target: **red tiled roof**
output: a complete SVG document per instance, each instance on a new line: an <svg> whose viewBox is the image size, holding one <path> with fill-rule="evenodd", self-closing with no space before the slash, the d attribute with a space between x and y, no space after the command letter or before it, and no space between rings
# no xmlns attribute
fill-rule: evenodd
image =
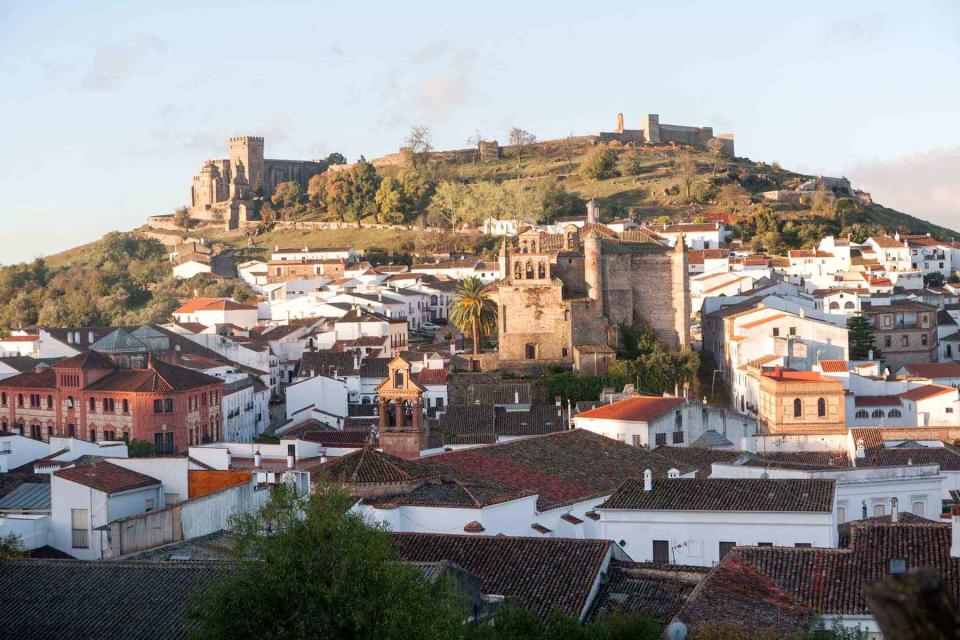
<svg viewBox="0 0 960 640"><path fill-rule="evenodd" d="M810 371L794 371L790 370L770 371L763 371L763 376L777 381L790 382L818 382L832 379L822 377L821 373Z"/></svg>
<svg viewBox="0 0 960 640"><path fill-rule="evenodd" d="M147 475L101 460L89 464L56 471L55 476L110 494L155 485L162 484L159 480Z"/></svg>
<svg viewBox="0 0 960 640"><path fill-rule="evenodd" d="M447 383L448 369L444 367L445 368L433 369L425 368L414 375L414 378L421 386L426 385L444 385Z"/></svg>
<svg viewBox="0 0 960 640"><path fill-rule="evenodd" d="M836 373L844 373L849 371L849 363L844 360L820 360L819 364L823 372Z"/></svg>
<svg viewBox="0 0 960 640"><path fill-rule="evenodd" d="M779 313L754 321L746 323L740 326L740 328L745 329L750 329L755 327L760 326L769 322L781 319L788 316L790 314L783 313Z"/></svg>
<svg viewBox="0 0 960 640"><path fill-rule="evenodd" d="M365 446L360 450L330 461L321 467L321 471L335 482L354 484L402 482L417 479L438 478L440 474L437 470L422 464L402 459Z"/></svg>
<svg viewBox="0 0 960 640"><path fill-rule="evenodd" d="M537 616L543 618L557 611L577 618L581 615L600 575L601 568L611 549L612 541L551 538L397 533L391 535L391 544L403 560L417 562L431 562L447 560L480 577L482 593L502 595L516 600L520 607L528 608Z"/></svg>
<svg viewBox="0 0 960 640"><path fill-rule="evenodd" d="M865 396L859 395L855 397L855 406L860 407L876 407L899 406L901 405L901 400L899 396L895 395L871 396Z"/></svg>
<svg viewBox="0 0 960 640"><path fill-rule="evenodd" d="M175 314L191 313L202 310L206 311L255 310L256 307L237 302L228 298L195 298L185 303L173 312Z"/></svg>
<svg viewBox="0 0 960 640"><path fill-rule="evenodd" d="M11 376L5 379L0 380L0 388L44 389L56 389L56 372L52 369L48 367L42 369L38 372L32 370Z"/></svg>
<svg viewBox="0 0 960 640"><path fill-rule="evenodd" d="M77 355L61 360L52 366L55 368L107 369L113 369L117 367L116 363L108 356L97 351L89 350Z"/></svg>
<svg viewBox="0 0 960 640"><path fill-rule="evenodd" d="M684 402L683 398L654 396L633 396L617 402L586 411L577 415L577 419L582 418L649 422Z"/></svg>
<svg viewBox="0 0 960 640"><path fill-rule="evenodd" d="M117 369L96 381L86 386L85 390L133 392L167 392L188 390L203 386L222 385L224 380L196 370L169 364L152 358L147 369Z"/></svg>
<svg viewBox="0 0 960 640"><path fill-rule="evenodd" d="M182 322L180 323L174 323L179 327L183 328L192 333L195 334L199 333L207 329L207 326L200 323L190 322Z"/></svg>
<svg viewBox="0 0 960 640"><path fill-rule="evenodd" d="M734 478L672 478L654 481L651 491L644 490L644 480L629 480L598 509L708 511L816 512L832 512L834 498L834 480Z"/></svg>
<svg viewBox="0 0 960 640"><path fill-rule="evenodd" d="M907 370L908 374L912 376L931 379L936 378L960 377L960 364L954 361L948 361L950 362L914 364L905 364L903 368Z"/></svg>
<svg viewBox="0 0 960 640"><path fill-rule="evenodd" d="M933 384L928 384L901 393L899 397L914 401L918 401L930 398L944 394L957 391L954 387L949 387Z"/></svg>

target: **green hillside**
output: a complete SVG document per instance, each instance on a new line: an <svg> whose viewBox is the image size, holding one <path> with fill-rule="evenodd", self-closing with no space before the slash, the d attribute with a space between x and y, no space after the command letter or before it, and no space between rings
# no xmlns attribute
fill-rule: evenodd
<svg viewBox="0 0 960 640"><path fill-rule="evenodd" d="M497 240L482 236L475 228L488 216L546 223L560 217L583 215L586 200L598 199L603 219L633 218L655 225L668 221L728 220L742 246L772 253L813 246L827 234L849 235L858 242L873 234L898 231L952 238L952 231L855 196L820 193L794 204L766 201L761 192L794 188L811 177L770 164L720 156L703 149L665 145L634 148L616 144L581 147L558 141L526 147L519 156L516 147L502 149L503 157L487 162L450 163L424 154L405 166L374 167L366 161L315 177L306 193L290 183L271 200L257 201L264 221L244 230L224 231L222 225L200 224L182 232L139 227L153 235L148 238L120 232L34 262L0 268L0 331L38 324L50 326L117 324L166 320L178 301L193 294L251 296L253 292L236 281L201 276L187 282L173 280L164 245L183 235L206 238L225 263L267 258L273 246L355 247L380 260L403 259L443 251L496 252ZM291 223L342 220L338 229L290 228ZM387 229L365 227L372 223L394 224Z"/></svg>

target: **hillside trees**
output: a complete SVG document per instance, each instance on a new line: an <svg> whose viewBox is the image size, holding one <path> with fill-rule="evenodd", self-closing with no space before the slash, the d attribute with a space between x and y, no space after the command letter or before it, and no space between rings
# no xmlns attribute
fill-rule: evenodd
<svg viewBox="0 0 960 640"><path fill-rule="evenodd" d="M581 166L581 171L585 177L595 180L602 180L611 178L617 175L616 167L617 161L617 154L615 150L608 147L598 147L589 154Z"/></svg>
<svg viewBox="0 0 960 640"><path fill-rule="evenodd" d="M276 206L285 208L292 207L300 204L302 197L302 190L299 184L294 181L288 181L278 184L271 199L272 203Z"/></svg>
<svg viewBox="0 0 960 640"><path fill-rule="evenodd" d="M418 162L421 158L426 159L426 155L433 149L431 141L431 133L427 127L421 125L412 127L410 131L405 139L405 143L410 151L411 160L412 166L416 167Z"/></svg>
<svg viewBox="0 0 960 640"><path fill-rule="evenodd" d="M691 198L691 189L699 174L699 168L696 160L693 154L688 152L683 152L674 160L675 168L679 179L685 190L685 195L688 200Z"/></svg>
<svg viewBox="0 0 960 640"><path fill-rule="evenodd" d="M659 395L665 392L673 393L677 388L682 390L684 386L693 383L700 364L699 357L695 352L688 350L672 350L665 347L650 330L638 332L624 326L620 326L622 347L617 359L611 366L608 373L634 384L641 393Z"/></svg>
<svg viewBox="0 0 960 640"><path fill-rule="evenodd" d="M536 142L536 136L529 132L518 127L513 127L508 134L508 143L516 148L517 162L517 175L519 180L522 166L523 155L526 148Z"/></svg>
<svg viewBox="0 0 960 640"><path fill-rule="evenodd" d="M340 221L355 221L359 224L363 217L375 214L377 209L376 194L380 185L380 177L375 168L361 156L358 162L348 169L336 172L326 179L326 206Z"/></svg>
<svg viewBox="0 0 960 640"><path fill-rule="evenodd" d="M189 209L185 206L177 209L174 214L173 221L176 226L184 230L188 230L191 225L191 219Z"/></svg>

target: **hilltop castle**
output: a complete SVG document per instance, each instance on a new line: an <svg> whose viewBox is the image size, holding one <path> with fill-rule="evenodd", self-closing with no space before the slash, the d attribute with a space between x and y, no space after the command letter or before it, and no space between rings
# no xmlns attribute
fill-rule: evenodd
<svg viewBox="0 0 960 640"><path fill-rule="evenodd" d="M686 248L682 240L672 249L659 238L643 229L626 230L618 234L598 222L598 205L592 201L588 205L587 223L581 228L570 223L559 235L529 229L512 240L505 238L499 254L503 278L497 285L499 335L498 366L521 369L538 365L574 365L580 370L602 374L614 359L614 348L618 345L620 324L634 329L649 328L665 344L674 348L685 348L689 343L689 305Z"/></svg>
<svg viewBox="0 0 960 640"><path fill-rule="evenodd" d="M322 172L327 166L324 162L264 159L264 137L245 136L229 138L229 159L207 160L198 174L193 177L190 190L191 216L203 220L213 220L222 216L228 228L236 228L254 219L253 195L271 196L280 182L295 181L305 190L311 177Z"/></svg>

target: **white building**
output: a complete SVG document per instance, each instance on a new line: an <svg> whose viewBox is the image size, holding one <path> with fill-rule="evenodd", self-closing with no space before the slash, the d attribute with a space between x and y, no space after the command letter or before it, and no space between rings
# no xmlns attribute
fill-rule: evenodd
<svg viewBox="0 0 960 640"><path fill-rule="evenodd" d="M230 298L196 298L189 301L173 312L173 317L176 323L197 323L207 326L231 324L244 329L254 328L258 323L257 310L255 306L244 304Z"/></svg>
<svg viewBox="0 0 960 640"><path fill-rule="evenodd" d="M612 496L595 510L600 514L599 537L615 540L636 561L714 567L735 545L836 548L838 535L834 513L835 483L830 480L759 479L751 478L699 479L675 477L655 480L648 469L643 480L629 480Z"/></svg>
<svg viewBox="0 0 960 640"><path fill-rule="evenodd" d="M277 245L271 255L271 261L334 260L343 260L348 262L352 262L356 261L358 255L355 249L351 248L324 248L324 249L305 247L299 248L281 248Z"/></svg>
<svg viewBox="0 0 960 640"><path fill-rule="evenodd" d="M697 250L706 249L717 249L723 247L726 243L726 238L730 233L722 222L712 223L685 223L666 225L661 229L655 229L657 234L666 238L671 246L675 246L679 237L683 237L688 248Z"/></svg>

